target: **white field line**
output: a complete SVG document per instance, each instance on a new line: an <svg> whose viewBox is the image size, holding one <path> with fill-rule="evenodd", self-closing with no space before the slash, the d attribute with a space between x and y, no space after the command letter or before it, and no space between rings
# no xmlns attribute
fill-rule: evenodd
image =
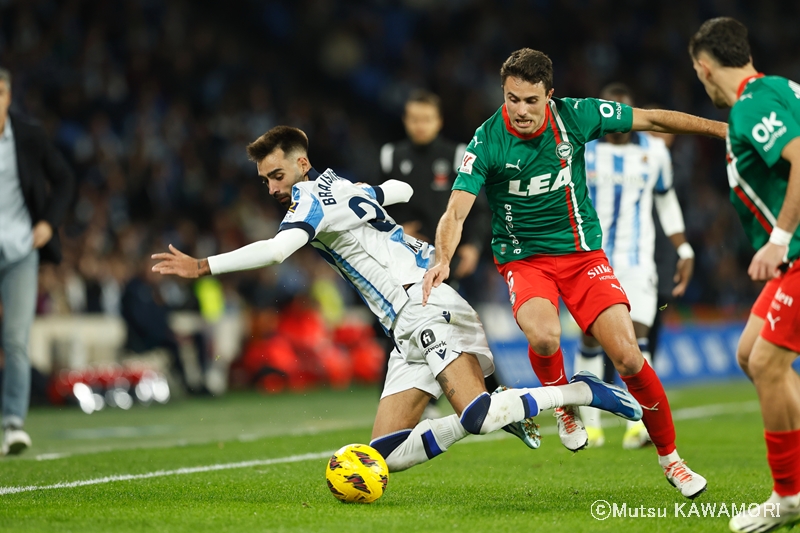
<svg viewBox="0 0 800 533"><path fill-rule="evenodd" d="M0 495L4 495L41 490L48 490L66 488L70 488L109 483L119 481L127 481L197 473L271 465L275 464L299 462L330 457L334 452L333 450L327 452L311 453L271 459L218 464L204 466L181 468L173 470L162 470L141 474L116 475L78 481L58 483L50 485L39 486L35 485L15 487L0 487Z"/></svg>
<svg viewBox="0 0 800 533"><path fill-rule="evenodd" d="M65 482L48 485L40 485L0 487L0 496L25 492L71 488L122 481L128 481L178 475L182 475L259 466L307 461L330 457L334 451L326 451L269 459L217 464L202 466L181 468L172 470L161 470L140 474L123 474L70 482ZM679 409L673 411L673 420L683 420L705 418L711 416L759 411L759 404L756 400L747 402L718 404ZM470 437L461 442L476 443L497 440L512 437L506 433L499 431L491 435L476 437ZM554 426L540 429L542 434L551 434L557 432Z"/></svg>

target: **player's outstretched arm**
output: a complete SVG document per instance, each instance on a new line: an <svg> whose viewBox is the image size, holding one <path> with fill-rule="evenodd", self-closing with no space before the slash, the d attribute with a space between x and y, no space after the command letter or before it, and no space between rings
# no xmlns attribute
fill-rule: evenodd
<svg viewBox="0 0 800 533"><path fill-rule="evenodd" d="M455 189L451 194L446 211L441 217L437 227L435 239L435 256L436 262L434 266L426 272L423 282L422 297L422 304L426 304L432 288L437 287L448 278L450 261L460 241L464 222L475 201L476 196L469 192Z"/></svg>
<svg viewBox="0 0 800 533"><path fill-rule="evenodd" d="M194 258L178 250L174 246L169 245L170 252L154 254L150 257L160 261L152 267L152 271L167 275L175 275L186 278L197 278L201 276L253 269L280 263L308 242L309 236L305 230L298 228L292 228L280 232L272 239L256 242L233 251L203 259Z"/></svg>
<svg viewBox="0 0 800 533"><path fill-rule="evenodd" d="M748 269L748 274L755 280L770 280L779 274L778 267L785 262L789 244L800 222L800 137L796 137L785 145L781 153L781 157L790 163L789 179L786 194L776 224L772 230L769 240L755 255Z"/></svg>
<svg viewBox="0 0 800 533"><path fill-rule="evenodd" d="M727 132L727 123L702 118L681 112L656 109L649 109L633 108L633 124L631 130L636 131L650 131L675 134L696 134L710 136L725 139Z"/></svg>

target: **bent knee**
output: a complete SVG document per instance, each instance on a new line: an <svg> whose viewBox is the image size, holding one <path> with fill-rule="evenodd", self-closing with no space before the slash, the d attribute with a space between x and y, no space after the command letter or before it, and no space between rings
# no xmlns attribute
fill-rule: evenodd
<svg viewBox="0 0 800 533"><path fill-rule="evenodd" d="M549 356L555 353L560 346L560 338L561 334L560 327L549 327L545 326L543 327L523 328L523 331L529 344L533 351L542 356Z"/></svg>
<svg viewBox="0 0 800 533"><path fill-rule="evenodd" d="M791 365L788 361L785 363L780 359L771 357L768 353L754 351L749 356L747 363L747 371L754 381L759 382L768 382L781 380L791 369Z"/></svg>
<svg viewBox="0 0 800 533"><path fill-rule="evenodd" d="M749 373L749 369L750 351L744 351L741 346L737 348L737 352L736 356L738 365L745 373Z"/></svg>
<svg viewBox="0 0 800 533"><path fill-rule="evenodd" d="M642 368L644 363L644 359L640 351L638 350L628 350L620 357L614 360L614 365L621 376L630 376L639 372Z"/></svg>

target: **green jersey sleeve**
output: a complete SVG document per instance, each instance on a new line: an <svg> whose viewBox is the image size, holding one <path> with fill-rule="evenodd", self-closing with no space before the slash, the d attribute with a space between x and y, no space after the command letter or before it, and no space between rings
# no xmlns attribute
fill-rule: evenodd
<svg viewBox="0 0 800 533"><path fill-rule="evenodd" d="M488 177L489 168L488 152L485 147L486 145L486 139L482 126L476 132L464 153L452 190L461 190L472 193L477 196Z"/></svg>
<svg viewBox="0 0 800 533"><path fill-rule="evenodd" d="M744 137L769 167L773 166L779 161L783 148L793 139L800 136L800 125L786 106L774 93L765 91L756 98L748 98L739 101L732 112L731 122L735 123L735 135Z"/></svg>
<svg viewBox="0 0 800 533"><path fill-rule="evenodd" d="M577 132L580 136L579 141L586 143L604 136L608 133L627 132L631 130L633 121L633 108L625 104L593 98L562 98L563 108L560 113L571 116L574 128L573 135Z"/></svg>

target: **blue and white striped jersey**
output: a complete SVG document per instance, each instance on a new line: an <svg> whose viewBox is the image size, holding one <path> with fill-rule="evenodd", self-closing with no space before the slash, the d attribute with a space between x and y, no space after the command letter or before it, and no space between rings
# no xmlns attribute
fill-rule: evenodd
<svg viewBox="0 0 800 533"><path fill-rule="evenodd" d="M279 229L300 228L308 233L310 243L340 275L354 287L371 310L379 319L385 330L391 330L398 314L409 298L403 286L421 281L433 256L433 246L404 234L403 229L383 210L384 196L380 186L358 186L336 174L329 168L313 180L297 183L292 189L292 203ZM314 171L308 174L313 178Z"/></svg>
<svg viewBox="0 0 800 533"><path fill-rule="evenodd" d="M586 145L585 155L589 195L600 220L603 234L603 248L613 268L622 268L640 266L654 269L655 229L652 212L653 202L653 193L660 194L668 192L673 187L673 174L670 153L663 140L641 132L632 132L630 143L617 145L601 140L592 141Z"/></svg>

